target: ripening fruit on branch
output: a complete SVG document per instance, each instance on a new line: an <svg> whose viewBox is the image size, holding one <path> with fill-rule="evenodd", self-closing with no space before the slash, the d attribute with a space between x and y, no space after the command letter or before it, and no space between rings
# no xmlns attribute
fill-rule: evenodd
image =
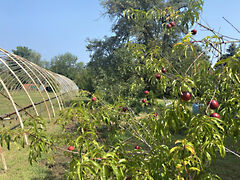
<svg viewBox="0 0 240 180"><path fill-rule="evenodd" d="M161 79L161 74L159 73L155 75L157 76L156 77L157 79Z"/></svg>
<svg viewBox="0 0 240 180"><path fill-rule="evenodd" d="M219 107L219 103L215 100L213 100L210 102L208 102L208 106L209 104L210 103L210 108L213 109L217 109Z"/></svg>
<svg viewBox="0 0 240 180"><path fill-rule="evenodd" d="M90 100L95 101L98 99L96 97L91 97L93 98Z"/></svg>
<svg viewBox="0 0 240 180"><path fill-rule="evenodd" d="M172 25L170 26L174 27L175 26L175 22L173 21L169 23Z"/></svg>
<svg viewBox="0 0 240 180"><path fill-rule="evenodd" d="M154 116L157 117L159 115L156 113L154 113Z"/></svg>
<svg viewBox="0 0 240 180"><path fill-rule="evenodd" d="M165 73L166 73L166 70L163 66L162 68L162 72Z"/></svg>
<svg viewBox="0 0 240 180"><path fill-rule="evenodd" d="M128 110L126 109L128 108L124 107L121 109L125 112Z"/></svg>
<svg viewBox="0 0 240 180"><path fill-rule="evenodd" d="M70 151L74 150L74 147L73 146L69 146L68 149Z"/></svg>
<svg viewBox="0 0 240 180"><path fill-rule="evenodd" d="M142 99L142 103L146 103L146 99Z"/></svg>
<svg viewBox="0 0 240 180"><path fill-rule="evenodd" d="M137 144L135 147L135 149L139 149L140 148Z"/></svg>
<svg viewBox="0 0 240 180"><path fill-rule="evenodd" d="M167 29L169 29L173 26L170 24L171 23L167 24Z"/></svg>
<svg viewBox="0 0 240 180"><path fill-rule="evenodd" d="M182 92L181 99L185 101L189 101L191 98L191 94L188 92Z"/></svg>
<svg viewBox="0 0 240 180"><path fill-rule="evenodd" d="M198 30L194 29L191 31L192 35L196 35L197 33L197 31Z"/></svg>
<svg viewBox="0 0 240 180"><path fill-rule="evenodd" d="M217 113L213 113L209 116L212 117L214 117L220 119L220 115Z"/></svg>
<svg viewBox="0 0 240 180"><path fill-rule="evenodd" d="M145 89L144 94L148 95L146 94L149 94L149 92L150 91L146 90Z"/></svg>

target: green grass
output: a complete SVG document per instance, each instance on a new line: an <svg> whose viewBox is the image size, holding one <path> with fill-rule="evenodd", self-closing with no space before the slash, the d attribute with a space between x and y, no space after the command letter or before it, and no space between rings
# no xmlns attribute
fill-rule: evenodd
<svg viewBox="0 0 240 180"><path fill-rule="evenodd" d="M31 104L31 102L27 96L23 91L12 91L11 94L13 99L15 103L19 105L20 107L17 106L18 109L22 109L21 108ZM11 112L15 112L15 111L11 102L5 97L1 95L0 96L0 116L4 115ZM0 126L11 128L20 123L18 119L17 121L16 114L11 116L12 120L5 120L1 122ZM40 116L44 118L48 118L48 115L46 107L44 103L43 103L36 106L38 112ZM29 91L29 95L30 95L34 103L37 103L43 101L43 100L41 96L38 92L34 91ZM57 112L59 108L58 104L56 99L53 99L52 101L54 109ZM24 120L29 117L24 110L19 113L23 120ZM49 110L51 116L53 116L53 113L50 101L47 101L46 103ZM36 115L35 111L32 107L25 110L29 113L34 116ZM42 93L44 98L48 100L46 93ZM55 97L53 93L49 93L50 98L51 97Z"/></svg>
<svg viewBox="0 0 240 180"><path fill-rule="evenodd" d="M57 171L63 171L62 169L60 170L52 168L50 169L46 166L45 162L47 162L47 154L40 163L34 163L32 167L28 160L29 147L22 148L12 144L10 150L7 150L4 146L3 152L7 165L8 169L5 173L3 170L2 160L0 158L0 180L25 180L33 179L31 180L50 179L60 179L62 175L59 176ZM19 106L23 107L31 104L30 100L24 92L20 91L16 91L11 93L14 100ZM0 96L0 116L10 112L14 112L14 109L11 103L8 99L1 95ZM12 120L7 120L1 121L0 125L4 128L10 128L20 123L16 118L16 115L13 116L11 116ZM55 133L57 134L61 129L54 124L54 117L51 122L47 126L49 133ZM41 117L48 120L47 110L43 104L37 106L38 111ZM32 99L35 103L43 100L39 93L35 91L30 91L29 93ZM57 115L59 111L59 107L55 98L52 102ZM23 110L20 114L23 120L31 120L25 113ZM33 108L29 108L27 111L33 115L35 115ZM47 104L52 115L50 103L48 100ZM49 93L49 97L55 97L53 93ZM44 98L49 99L45 93Z"/></svg>
<svg viewBox="0 0 240 180"><path fill-rule="evenodd" d="M32 104L30 100L26 94L22 91L11 91L11 95L15 103L21 106L16 108L20 109L20 107L24 107L28 105ZM0 115L7 114L5 113L13 112L14 110L12 103L5 97L1 95L0 96ZM42 94L44 96L42 97L39 92L35 91L30 91L28 92L33 102L36 103L43 101L43 99L47 100L48 98L47 94L43 92ZM46 109L44 103L41 104L36 106L39 112L42 111L46 111ZM51 100L53 104L55 104L54 108L55 107L59 107L58 106L56 98ZM51 108L50 101L48 101L46 102L49 109L51 112ZM54 93L50 92L48 93L50 97L51 98L55 97ZM33 108L29 108L28 111L33 111Z"/></svg>
<svg viewBox="0 0 240 180"><path fill-rule="evenodd" d="M172 98L171 100L167 99L165 100L161 99L157 99L157 101L160 105L165 106L165 102L167 104L173 102Z"/></svg>
<svg viewBox="0 0 240 180"><path fill-rule="evenodd" d="M44 179L49 180L63 179L64 173L65 173L65 169L63 167L63 162L66 163L66 159L61 152L57 156L56 164L53 160L49 161L49 157L50 158L54 155L54 151L49 154L44 154L42 158L39 162L35 162L31 166L28 160L29 149L28 145L23 148L19 145L11 144L11 147L9 151L4 145L3 152L7 165L8 168L6 172L3 171L3 165L1 159L0 160L0 180L30 180L28 179L35 180L40 180ZM54 121L51 121L53 122L47 124L47 130L49 134L59 135L61 128L55 124L54 125ZM51 166L53 167L49 167L49 165Z"/></svg>
<svg viewBox="0 0 240 180"><path fill-rule="evenodd" d="M47 168L38 164L34 163L33 166L30 165L28 159L28 148L23 148L25 149L20 148L19 150L16 146L13 146L9 151L4 148L3 150L7 165L8 169L4 174L3 170L0 174L0 180L20 180L20 179L24 180L35 179L35 180L40 179L38 180L43 179L51 176L51 171ZM0 166L1 170L3 168L1 162Z"/></svg>
<svg viewBox="0 0 240 180"><path fill-rule="evenodd" d="M218 157L214 163L212 165L212 171L224 180L239 180L240 178L240 159L234 155L230 153L226 153L226 155L224 158Z"/></svg>

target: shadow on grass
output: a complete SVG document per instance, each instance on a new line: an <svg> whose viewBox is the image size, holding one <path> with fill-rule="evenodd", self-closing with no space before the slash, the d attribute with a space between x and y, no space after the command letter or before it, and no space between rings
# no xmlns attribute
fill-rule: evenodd
<svg viewBox="0 0 240 180"><path fill-rule="evenodd" d="M230 153L226 153L226 155L224 158L218 157L212 165L212 169L213 173L215 173L220 176L223 180L239 180L240 178L240 163L239 158L235 156Z"/></svg>
<svg viewBox="0 0 240 180"><path fill-rule="evenodd" d="M65 177L65 173L62 168L63 167L55 167L51 168L47 169L49 170L45 170L42 172L44 175L40 177L34 177L30 179L32 180L61 180L66 179Z"/></svg>
<svg viewBox="0 0 240 180"><path fill-rule="evenodd" d="M59 177L53 174L54 173L50 170L48 170L43 173L47 175L44 177L36 177L30 179L32 180L59 180L63 179L63 177Z"/></svg>

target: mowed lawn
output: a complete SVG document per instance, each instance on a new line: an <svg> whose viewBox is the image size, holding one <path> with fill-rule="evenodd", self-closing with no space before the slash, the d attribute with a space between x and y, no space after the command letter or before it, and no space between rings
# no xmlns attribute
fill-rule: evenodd
<svg viewBox="0 0 240 180"><path fill-rule="evenodd" d="M49 180L64 179L63 176L62 178L64 170L63 169L57 170L55 168L53 173L53 169L49 168L47 164L50 160L51 163L53 161L49 159L49 154L44 154L43 156L38 163L33 161L33 165L30 165L28 158L29 154L29 147L27 146L26 145L23 149L19 144L15 144L11 143L10 150L7 149L6 145L2 148L4 157L5 157L6 163L8 168L6 172L3 171L3 165L1 159L0 162L0 180L43 180L41 179ZM55 135L61 132L59 127L55 124L54 125L54 121L57 117L52 120L53 121L48 124L47 129L48 132ZM62 163L61 160L60 163Z"/></svg>
<svg viewBox="0 0 240 180"><path fill-rule="evenodd" d="M12 90L11 95L14 101L18 106L17 105L18 110L28 105L32 104L29 98L25 92L23 91L13 91ZM13 106L10 100L0 94L0 114L1 116L8 113L13 112L15 111ZM43 97L46 101L48 98L47 93L43 92L41 97L41 95L39 92L35 91L28 91L29 94L33 102L36 103L43 101ZM37 105L36 107L40 115L46 115L45 110L46 112L46 108L43 102L41 105ZM57 99L53 99L52 102L54 106L54 109L58 109ZM49 110L51 114L52 108L50 102L51 101L47 101L46 103L49 109ZM34 107L32 107L27 110L27 111L34 115L35 114L33 108ZM54 93L50 92L48 93L50 98L55 97ZM7 96L7 94L5 93L3 94Z"/></svg>
<svg viewBox="0 0 240 180"><path fill-rule="evenodd" d="M45 179L57 179L52 174L51 170L42 164L34 163L32 167L28 160L29 147L23 148L19 145L12 144L10 150L7 149L5 144L2 150L3 150L3 154L6 160L7 165L8 169L6 173L3 170L2 160L0 158L0 180L27 180L32 179L36 180ZM31 102L27 96L23 91L10 92L15 103L19 105L18 109L22 109L21 108L31 104ZM0 95L0 114L1 116L11 112L15 111L13 107L11 102L4 96ZM16 115L13 115L11 120L5 120L0 122L0 128L10 128L20 123L16 118ZM34 103L42 102L43 100L39 92L33 91L29 91L29 95L30 95ZM42 105L37 105L36 107L41 117L48 119L47 112L44 103L40 104ZM48 128L50 132L57 132L59 128L54 125L55 118L52 118L52 121L48 124ZM59 107L56 99L53 99L52 102L57 115L59 111ZM20 114L23 120L29 120L29 116L26 115L24 111L21 111ZM34 116L36 115L32 107L26 110ZM51 106L49 101L46 101L47 105L52 116L52 111ZM54 93L49 93L50 98L55 97ZM48 100L46 93L42 93L43 97Z"/></svg>
<svg viewBox="0 0 240 180"><path fill-rule="evenodd" d="M7 150L6 148L3 148L3 152L7 165L8 169L5 173L3 170L2 162L0 160L0 166L1 170L0 175L0 180L29 180L33 179L38 180L43 179L50 174L51 174L50 170L46 167L40 165L36 163L33 164L33 166L30 165L28 159L29 148L18 148L16 145L12 144L11 150Z"/></svg>

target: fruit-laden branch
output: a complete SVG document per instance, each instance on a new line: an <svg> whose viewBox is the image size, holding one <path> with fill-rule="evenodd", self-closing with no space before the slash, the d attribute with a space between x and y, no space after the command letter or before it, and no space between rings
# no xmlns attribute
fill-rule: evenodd
<svg viewBox="0 0 240 180"><path fill-rule="evenodd" d="M60 147L54 143L50 142L45 142L47 145L55 147L57 149L61 150L63 152L68 152L72 154L78 154L79 156L80 152L79 154L80 149L76 149L76 151L69 150L62 147ZM94 157L95 158L91 158L91 160L110 160L110 158ZM31 136L37 140L40 141L42 140L38 137L32 134L28 133L26 133L30 136ZM147 154L143 152L133 152L135 153L131 153L131 155L133 154L137 155L135 154ZM81 155L86 155L86 153L82 152Z"/></svg>
<svg viewBox="0 0 240 180"><path fill-rule="evenodd" d="M213 93L212 97L210 101L211 102L212 102L214 98L218 88L218 86L220 82L220 77L223 75L224 71L222 71L220 75L218 77L216 81L216 86ZM205 112L207 115L207 112L211 104L210 102L209 104L208 104L206 109Z"/></svg>
<svg viewBox="0 0 240 180"><path fill-rule="evenodd" d="M137 130L138 128L135 126L133 126L135 127L131 126L135 124L130 124L127 120L126 122L129 126L134 132L137 137L145 144L151 149L152 149L152 146L145 140L143 136L141 136ZM142 128L144 128L146 132L150 135L149 131L141 124L138 122L133 120L136 118L133 116L134 112L130 107L127 108L132 111L131 112L130 114L129 114L134 122L139 124ZM105 105L101 103L99 103L102 105Z"/></svg>

